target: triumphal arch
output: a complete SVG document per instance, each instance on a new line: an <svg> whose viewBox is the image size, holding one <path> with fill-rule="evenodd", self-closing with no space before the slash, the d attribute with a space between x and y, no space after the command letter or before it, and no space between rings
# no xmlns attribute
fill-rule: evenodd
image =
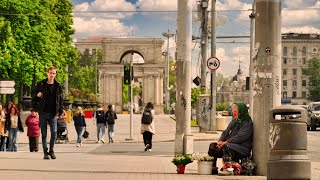
<svg viewBox="0 0 320 180"><path fill-rule="evenodd" d="M101 43L103 62L99 67L99 91L101 95L100 99L102 103L115 105L115 109L117 113L122 113L123 105L123 86L124 66L132 61L133 61L133 54L138 54L143 60L143 62L135 63L133 65L135 79L140 77L142 86L142 104L143 108L149 101L153 103L157 114L163 113L163 83L165 64L162 57L162 48L164 41L159 38L121 38L112 37L108 38L103 38Z"/></svg>

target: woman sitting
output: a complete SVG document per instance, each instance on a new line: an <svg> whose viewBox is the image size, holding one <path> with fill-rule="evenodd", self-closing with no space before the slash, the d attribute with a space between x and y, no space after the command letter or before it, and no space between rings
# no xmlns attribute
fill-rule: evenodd
<svg viewBox="0 0 320 180"><path fill-rule="evenodd" d="M251 152L252 148L253 134L253 125L252 120L248 113L248 109L244 103L236 103L232 105L232 109L233 119L228 126L226 130L224 130L218 142L210 144L208 154L214 157L214 161L213 166L216 167L217 158L223 158L224 162L231 159L231 161L237 162L241 159L246 157L250 157Z"/></svg>

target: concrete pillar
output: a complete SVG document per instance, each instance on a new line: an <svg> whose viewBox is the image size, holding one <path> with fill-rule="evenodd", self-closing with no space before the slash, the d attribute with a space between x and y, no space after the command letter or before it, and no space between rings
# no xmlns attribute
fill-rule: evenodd
<svg viewBox="0 0 320 180"><path fill-rule="evenodd" d="M178 110L176 113L176 127L175 150L175 154L186 154L193 153L193 138L191 134L190 120L191 116L191 61L192 25L192 0L178 0L178 18L177 51L177 98L176 109Z"/></svg>
<svg viewBox="0 0 320 180"><path fill-rule="evenodd" d="M281 30L281 4L280 0L256 0L255 47L258 50L257 55L254 60L254 73L253 87L254 91L253 96L254 113L253 111L254 131L254 145L253 150L254 160L257 164L257 175L267 175L267 162L270 152L270 148L268 143L269 129L269 110L277 106L281 105Z"/></svg>

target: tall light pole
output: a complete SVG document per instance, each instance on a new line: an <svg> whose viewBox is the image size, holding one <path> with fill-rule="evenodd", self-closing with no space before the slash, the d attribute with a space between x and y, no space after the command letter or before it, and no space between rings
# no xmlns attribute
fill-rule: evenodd
<svg viewBox="0 0 320 180"><path fill-rule="evenodd" d="M209 130L212 131L216 131L216 86L215 88L216 80L216 71L211 70L211 98L211 104L210 123ZM216 0L212 0L211 19L211 57L216 57L216 30L215 32L216 24Z"/></svg>
<svg viewBox="0 0 320 180"><path fill-rule="evenodd" d="M166 52L167 50L166 57L166 76L165 93L165 101L166 99L165 104L166 110L168 110L170 105L169 102L170 104L170 100L169 85L170 87L169 82L169 71L170 73L169 64L169 38L174 36L174 33L170 32L168 28L168 31L167 32L163 32L162 35L165 37L167 37L167 48Z"/></svg>

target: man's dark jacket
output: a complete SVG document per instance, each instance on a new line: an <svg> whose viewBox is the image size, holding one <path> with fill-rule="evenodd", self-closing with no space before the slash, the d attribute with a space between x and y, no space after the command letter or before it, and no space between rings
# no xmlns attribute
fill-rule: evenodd
<svg viewBox="0 0 320 180"><path fill-rule="evenodd" d="M37 112L43 112L47 96L47 83L48 79L45 79L37 83L37 85L33 88L32 93L32 105L33 109ZM63 111L63 107L62 100L63 102L62 91L62 87L55 79L54 81L54 91L56 95L56 103L55 108L56 106L55 113L61 115L62 115ZM37 97L38 92L42 92L43 96L41 97Z"/></svg>

